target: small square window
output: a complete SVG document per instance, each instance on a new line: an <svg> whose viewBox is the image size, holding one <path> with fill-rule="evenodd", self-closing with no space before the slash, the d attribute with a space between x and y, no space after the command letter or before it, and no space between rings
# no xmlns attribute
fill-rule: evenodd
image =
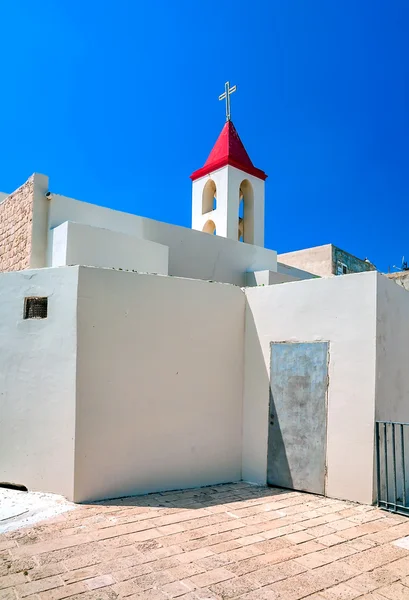
<svg viewBox="0 0 409 600"><path fill-rule="evenodd" d="M48 297L29 297L25 298L24 313L24 319L42 319L47 318L48 306Z"/></svg>

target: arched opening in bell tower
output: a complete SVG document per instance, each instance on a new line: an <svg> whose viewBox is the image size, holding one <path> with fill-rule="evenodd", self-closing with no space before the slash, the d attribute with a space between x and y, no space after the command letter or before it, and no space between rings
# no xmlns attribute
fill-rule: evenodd
<svg viewBox="0 0 409 600"><path fill-rule="evenodd" d="M206 183L203 189L202 198L202 215L212 211L216 209L217 205L217 191L215 182L210 178Z"/></svg>
<svg viewBox="0 0 409 600"><path fill-rule="evenodd" d="M202 230L203 232L211 234L216 235L216 226L213 220L207 220Z"/></svg>
<svg viewBox="0 0 409 600"><path fill-rule="evenodd" d="M245 179L241 183L239 187L239 200L238 223L238 240L246 243L253 244L254 242L254 197L253 188L249 180Z"/></svg>

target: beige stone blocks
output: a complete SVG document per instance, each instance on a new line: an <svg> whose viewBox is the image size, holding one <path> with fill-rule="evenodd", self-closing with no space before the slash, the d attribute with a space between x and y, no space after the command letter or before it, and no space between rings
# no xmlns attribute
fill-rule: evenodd
<svg viewBox="0 0 409 600"><path fill-rule="evenodd" d="M34 176L32 176L19 188L0 203L0 272L15 271L27 269L30 265L34 189Z"/></svg>

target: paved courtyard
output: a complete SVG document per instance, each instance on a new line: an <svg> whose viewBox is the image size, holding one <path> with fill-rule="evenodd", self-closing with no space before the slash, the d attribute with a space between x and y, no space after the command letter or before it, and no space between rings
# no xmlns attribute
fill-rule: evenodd
<svg viewBox="0 0 409 600"><path fill-rule="evenodd" d="M409 599L409 548L409 538L409 519L383 512L378 509L306 494L237 483L186 491L161 493L82 506L36 526L0 535L0 600L59 600L67 598L75 600L127 598L131 600L162 600L173 598L184 600L215 600L237 598L244 600L297 600L305 597L311 600L394 600Z"/></svg>

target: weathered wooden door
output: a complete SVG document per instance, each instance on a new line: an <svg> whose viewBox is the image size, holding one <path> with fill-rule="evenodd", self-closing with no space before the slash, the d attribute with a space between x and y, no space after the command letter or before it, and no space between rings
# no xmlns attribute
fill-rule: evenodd
<svg viewBox="0 0 409 600"><path fill-rule="evenodd" d="M271 391L270 396L267 482L272 485L320 494L325 494L327 416L328 342L315 343L271 343Z"/></svg>

